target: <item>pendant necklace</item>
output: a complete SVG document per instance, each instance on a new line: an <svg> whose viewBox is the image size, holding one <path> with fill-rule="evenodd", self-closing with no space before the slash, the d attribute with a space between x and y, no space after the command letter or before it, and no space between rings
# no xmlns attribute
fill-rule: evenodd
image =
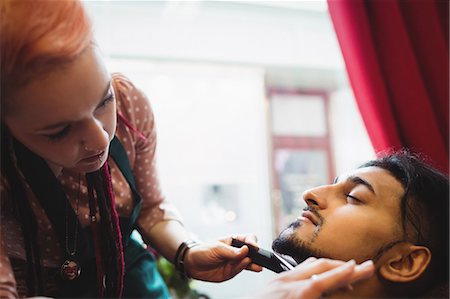
<svg viewBox="0 0 450 299"><path fill-rule="evenodd" d="M62 265L60 271L61 276L66 280L72 281L79 277L81 271L81 267L79 262L76 258L77 241L78 227L78 217L79 203L81 183L81 175L79 175L79 180L78 193L76 198L75 223L74 242L72 251L69 247L69 240L68 213L69 209L68 204L68 199L66 202L66 232L65 245L66 251L69 256L66 260Z"/></svg>

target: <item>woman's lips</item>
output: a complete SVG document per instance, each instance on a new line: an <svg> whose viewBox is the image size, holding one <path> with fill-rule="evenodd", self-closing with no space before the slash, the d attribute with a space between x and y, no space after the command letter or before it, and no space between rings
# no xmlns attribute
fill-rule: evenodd
<svg viewBox="0 0 450 299"><path fill-rule="evenodd" d="M83 159L82 160L82 161L87 163L100 162L100 158L103 156L104 152L105 151L103 151L99 153L88 157Z"/></svg>

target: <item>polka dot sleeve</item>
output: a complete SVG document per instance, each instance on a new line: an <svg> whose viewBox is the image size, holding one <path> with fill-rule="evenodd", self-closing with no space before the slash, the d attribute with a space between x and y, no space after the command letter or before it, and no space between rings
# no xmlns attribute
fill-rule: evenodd
<svg viewBox="0 0 450 299"><path fill-rule="evenodd" d="M145 139L138 136L139 134L131 134L130 140L119 138L127 151L135 178L138 190L142 198L142 206L138 221L141 233L145 239L154 225L161 221L174 220L181 222L181 218L176 208L169 202L164 197L161 192L157 175L155 154L157 141L156 136L156 130L154 116L149 101L143 93L138 89L126 78L121 75L115 74L117 103L118 111L129 121L131 125L145 137ZM128 151L129 143L133 145L132 150ZM129 132L126 128L124 131Z"/></svg>

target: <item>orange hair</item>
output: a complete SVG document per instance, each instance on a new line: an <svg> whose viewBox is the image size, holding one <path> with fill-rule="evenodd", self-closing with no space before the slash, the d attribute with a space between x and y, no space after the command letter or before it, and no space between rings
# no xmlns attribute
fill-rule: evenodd
<svg viewBox="0 0 450 299"><path fill-rule="evenodd" d="M2 97L9 95L16 89L28 83L33 77L49 71L62 64L72 61L89 45L92 39L92 27L86 11L80 1L68 0L55 1L49 0L0 0L0 27L1 83Z"/></svg>
<svg viewBox="0 0 450 299"><path fill-rule="evenodd" d="M60 67L76 59L92 42L92 27L86 12L81 2L76 0L0 0L0 31L1 103L3 107L8 99L19 87L24 86L35 78ZM106 162L100 170L87 174L87 180L91 213L95 214L98 209L102 220L94 225L94 235L98 292L99 297L121 298L123 286L124 262L122 242L118 215L114 205L114 198L108 166ZM12 145L13 141L4 124L0 124L1 150L2 155L1 176L11 182L11 193L18 210L24 239L24 246L27 258L26 279L28 296L44 295L45 290L41 266L39 242L36 237L37 226L35 217L24 192L24 187L21 181L18 166L14 164L15 149ZM57 290L63 293L68 290Z"/></svg>

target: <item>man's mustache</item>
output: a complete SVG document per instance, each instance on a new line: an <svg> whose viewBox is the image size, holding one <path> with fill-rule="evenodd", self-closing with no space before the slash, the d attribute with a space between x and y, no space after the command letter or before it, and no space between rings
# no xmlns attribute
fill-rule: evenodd
<svg viewBox="0 0 450 299"><path fill-rule="evenodd" d="M318 226L321 226L324 222L324 217L320 214L318 210L310 206L306 206L303 210L304 211L309 211L317 217L318 221Z"/></svg>
<svg viewBox="0 0 450 299"><path fill-rule="evenodd" d="M324 217L320 214L318 210L310 206L306 206L303 210L304 211L308 211L312 213L317 219L317 227L320 227L324 222ZM296 221L292 222L289 226L289 227L294 228L296 228L300 226L301 224L301 222L298 218Z"/></svg>

